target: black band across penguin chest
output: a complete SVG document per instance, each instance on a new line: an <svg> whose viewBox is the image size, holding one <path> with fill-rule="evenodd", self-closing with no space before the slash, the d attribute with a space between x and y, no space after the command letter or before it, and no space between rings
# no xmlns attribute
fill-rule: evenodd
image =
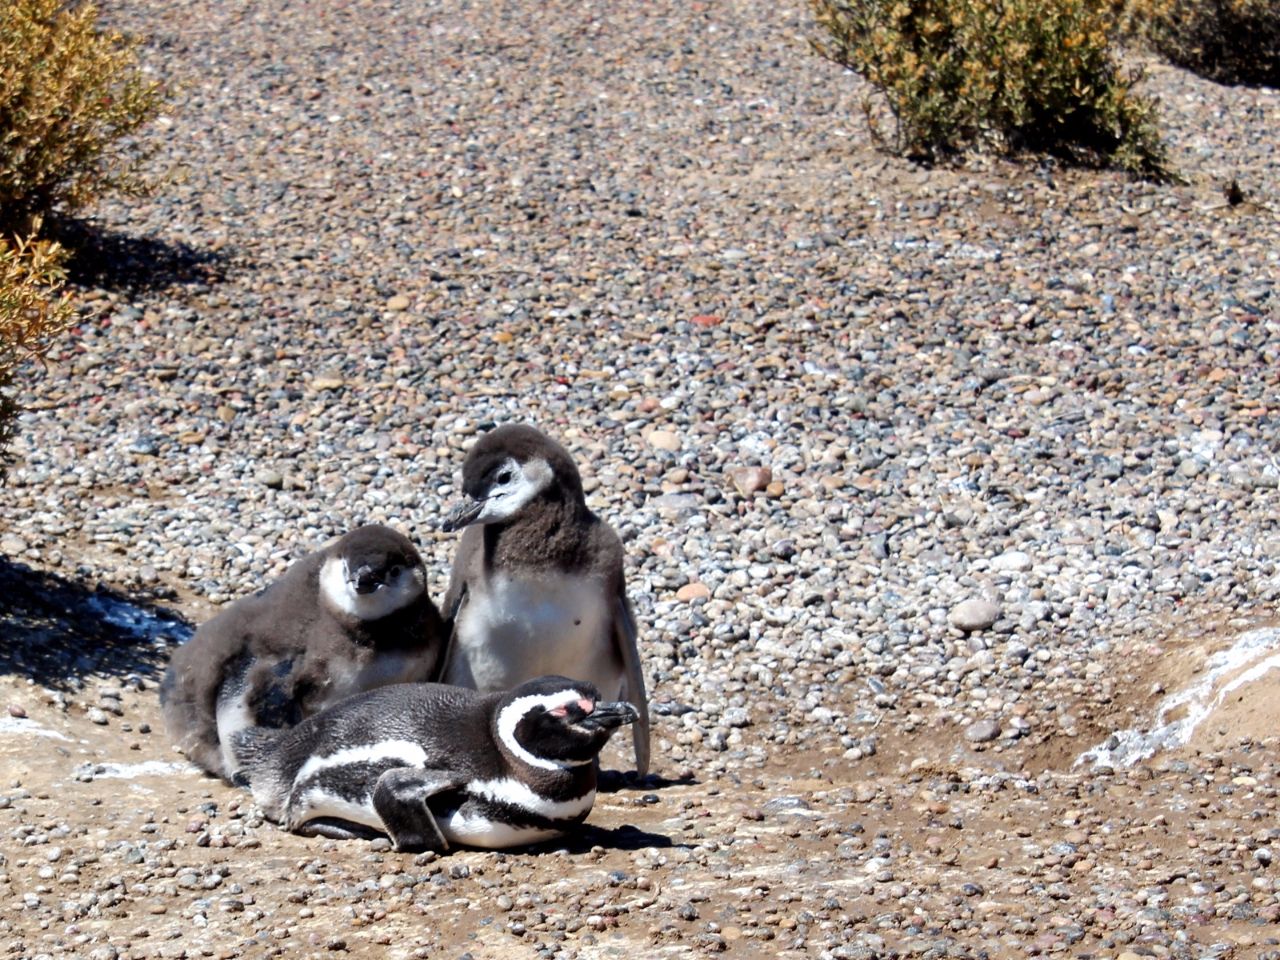
<svg viewBox="0 0 1280 960"><path fill-rule="evenodd" d="M388 770L398 767L420 767L426 762L426 753L420 745L411 741L390 739L384 741L346 746L309 756L294 773L287 803L287 820L292 827L311 819L330 818L379 827L382 823L373 805L373 792L379 777Z"/></svg>
<svg viewBox="0 0 1280 960"><path fill-rule="evenodd" d="M532 843L559 836L583 820L589 813L596 797L594 784L581 788L581 793L570 790L549 796L541 793L525 782L511 777L501 777L485 780L471 780L457 793L439 796L440 808L433 801L432 808L442 832L452 843L485 848L499 848ZM445 802L457 797L463 801L455 807Z"/></svg>

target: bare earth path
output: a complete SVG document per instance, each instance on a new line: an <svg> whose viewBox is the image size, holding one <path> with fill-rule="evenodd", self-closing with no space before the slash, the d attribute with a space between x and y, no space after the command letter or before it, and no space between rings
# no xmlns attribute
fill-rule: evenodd
<svg viewBox="0 0 1280 960"><path fill-rule="evenodd" d="M1220 87L1153 62L1142 89L1158 98L1181 184L1162 187L1037 163L926 170L874 151L860 120L865 86L808 53L806 10L799 4L131 1L111 5L111 21L147 38L146 65L174 85L154 198L102 203L79 279L85 321L36 384L0 497L0 957L700 957L1280 957L1279 853L1280 347L1280 93ZM172 751L158 722L157 681L169 649L222 602L256 588L320 542L366 519L394 523L422 544L440 597L455 541L437 528L467 446L488 423L528 419L562 438L582 465L591 503L624 537L655 707L655 777L601 794L583 835L544 849L431 857L288 836L259 818L246 794L199 776Z"/></svg>

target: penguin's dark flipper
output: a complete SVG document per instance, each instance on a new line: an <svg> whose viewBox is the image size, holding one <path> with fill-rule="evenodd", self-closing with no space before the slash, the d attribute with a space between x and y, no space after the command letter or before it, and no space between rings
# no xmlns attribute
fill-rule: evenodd
<svg viewBox="0 0 1280 960"><path fill-rule="evenodd" d="M467 776L450 771L405 767L397 767L386 771L379 778L373 794L373 806L398 851L448 851L449 845L426 802L431 796L459 788L467 782Z"/></svg>
<svg viewBox="0 0 1280 960"><path fill-rule="evenodd" d="M648 774L650 760L650 724L647 697L642 666L637 643L638 631L633 610L626 596L621 593L616 600L613 625L615 645L624 667L625 683L622 697L635 707L639 716L632 726L632 733L637 775L642 779Z"/></svg>
<svg viewBox="0 0 1280 960"><path fill-rule="evenodd" d="M283 657L277 662L267 665L256 672L252 689L246 691L247 699L246 706L251 710L255 726L274 728L292 727L303 720L301 700L290 681L295 665L295 657Z"/></svg>
<svg viewBox="0 0 1280 960"><path fill-rule="evenodd" d="M454 633L458 616L466 602L468 593L464 579L458 576L455 570L450 588L450 596L446 598L445 615L443 634L445 640L431 682L445 683L450 667L450 662L454 653L455 641Z"/></svg>

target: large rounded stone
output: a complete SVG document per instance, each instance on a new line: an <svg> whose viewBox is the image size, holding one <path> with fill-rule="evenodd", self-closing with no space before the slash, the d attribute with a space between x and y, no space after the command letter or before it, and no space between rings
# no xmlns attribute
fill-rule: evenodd
<svg viewBox="0 0 1280 960"><path fill-rule="evenodd" d="M996 604L983 598L972 598L962 602L952 609L948 617L951 625L966 632L988 629L999 619L1002 609Z"/></svg>
<svg viewBox="0 0 1280 960"><path fill-rule="evenodd" d="M982 719L971 724L965 731L965 739L977 743L989 742L996 739L1000 735L1001 729L999 723L992 719Z"/></svg>

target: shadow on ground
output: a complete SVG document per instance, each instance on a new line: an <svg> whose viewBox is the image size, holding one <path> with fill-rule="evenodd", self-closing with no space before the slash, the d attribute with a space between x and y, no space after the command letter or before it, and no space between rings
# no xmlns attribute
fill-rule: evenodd
<svg viewBox="0 0 1280 960"><path fill-rule="evenodd" d="M222 253L146 237L137 237L109 230L91 221L66 219L48 225L47 235L73 252L67 266L68 279L74 285L137 293L191 283L206 284L223 280L228 257Z"/></svg>
<svg viewBox="0 0 1280 960"><path fill-rule="evenodd" d="M673 779L664 777L651 773L643 778L638 778L635 772L606 768L599 771L597 789L602 794L615 793L625 791L647 791L660 790L665 788L695 785L698 781L692 777Z"/></svg>
<svg viewBox="0 0 1280 960"><path fill-rule="evenodd" d="M566 848L572 853L585 853L596 847L629 851L651 848L667 849L679 846L688 848L686 844L677 844L668 836L643 830L627 823L614 829L587 824L582 825L575 833L558 841L552 841L545 845L548 849ZM529 849L540 849L536 846Z"/></svg>
<svg viewBox="0 0 1280 960"><path fill-rule="evenodd" d="M102 587L91 588L0 556L0 673L22 674L51 689L65 687L71 679L91 674L114 677L155 677L163 667L173 646L188 638L193 628L176 612Z"/></svg>

